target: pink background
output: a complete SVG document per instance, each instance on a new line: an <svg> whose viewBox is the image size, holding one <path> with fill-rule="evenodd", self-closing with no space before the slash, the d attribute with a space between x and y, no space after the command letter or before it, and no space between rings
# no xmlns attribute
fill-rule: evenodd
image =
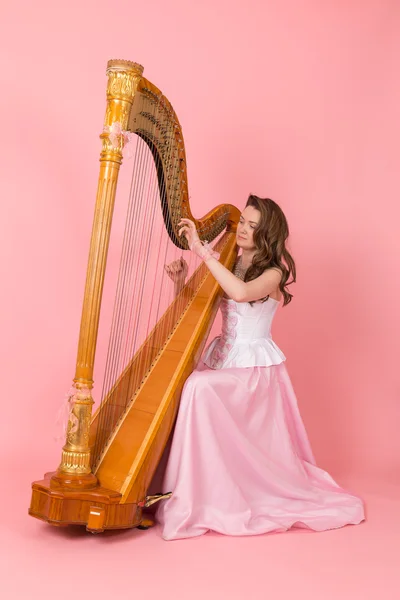
<svg viewBox="0 0 400 600"><path fill-rule="evenodd" d="M273 334L284 352L318 463L340 479L398 482L400 469L399 336L399 299L400 245L398 231L400 179L398 165L400 82L398 74L400 6L396 0L286 0L243 1L207 0L197 3L179 0L145 2L96 0L64 3L39 0L9 3L2 9L1 98L2 134L1 155L1 329L2 407L0 422L1 458L14 475L20 470L26 486L21 512L29 505L29 483L57 465L61 447L52 440L55 416L74 374L78 331L98 170L99 140L105 110L106 60L123 57L144 64L146 76L159 86L172 102L182 124L186 144L193 211L197 217L226 200L242 208L249 192L274 198L286 212L291 230L291 247L299 268L293 303L279 313Z"/></svg>

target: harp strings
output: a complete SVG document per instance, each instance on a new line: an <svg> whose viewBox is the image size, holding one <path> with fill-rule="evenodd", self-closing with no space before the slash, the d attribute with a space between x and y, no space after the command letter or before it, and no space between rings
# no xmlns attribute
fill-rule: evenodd
<svg viewBox="0 0 400 600"><path fill-rule="evenodd" d="M165 310L165 290L169 290L169 301L173 300L172 294L175 286L164 270L164 265L168 264L182 256L182 251L171 242L172 230L172 225L169 221L167 229L162 225L162 232L169 235L161 235L156 261L160 268L160 286L153 286L152 290L151 307L148 316L146 335L147 338L154 323L158 323L152 343L150 361L152 362L166 341L166 337L172 330L184 306L184 299L181 294L166 314L167 318L160 322L161 317ZM162 117L160 121L160 129L163 135L164 141L168 148L167 156L165 161L167 166L160 190L162 200L166 198L166 191L168 198L175 198L179 182L175 174L179 165L179 154L175 142L175 123L168 112L168 108L164 106L162 112ZM159 160L157 155L156 165L158 168ZM153 307L155 312L154 317L152 313ZM173 211L173 206L169 208Z"/></svg>
<svg viewBox="0 0 400 600"><path fill-rule="evenodd" d="M155 238L158 239L158 247L154 259L160 270L159 275L161 286L153 285L152 289L150 307L147 321L146 338L150 331L152 324L158 322L163 298L165 298L165 290L170 290L169 299L171 301L171 287L164 282L165 272L163 268L167 261L168 252L171 252L171 244L169 240L170 226L166 232L161 222L161 231L155 232ZM167 168L159 189L159 200L162 202L171 191L169 184L171 173L171 160L172 146L170 143L166 157ZM159 115L159 128L165 144L168 144L169 132L169 125L164 106ZM157 354L161 343L160 326L154 335L152 344L149 350L151 363ZM155 164L157 172L161 167L161 161L158 153L155 158ZM154 311L155 313L154 321L152 317Z"/></svg>
<svg viewBox="0 0 400 600"><path fill-rule="evenodd" d="M175 142L175 124L169 117L166 107L160 98L153 105L153 118L149 137L157 135L158 126L168 147L163 160L167 168L159 188L156 171L162 167L159 155L152 156L145 141L138 137L134 159L133 172L120 266L102 394L102 408L100 412L93 458L95 462L141 381L144 374L155 358L187 302L182 295L174 304L174 310L168 310L161 326L153 330L172 299L174 286L164 269L164 264L176 259L183 253L170 241L171 225L166 229L163 222L160 199L173 197L179 182L174 178L180 158ZM147 338L152 329L154 334L149 345L141 352L135 364L121 377L141 343ZM143 95L140 100L140 112L149 111L149 102ZM189 252L189 274L196 266ZM154 261L159 266L159 272L154 272Z"/></svg>
<svg viewBox="0 0 400 600"><path fill-rule="evenodd" d="M165 140L169 149L167 161L167 169L165 185L167 186L168 198L176 199L177 186L179 182L175 179L177 168L179 164L179 158L178 149L175 143L175 122L168 117L166 106L164 111L167 118L163 123L165 130ZM174 310L169 311L165 324L161 327L159 327L155 337L155 346L158 351L164 342L165 332L171 331L177 320L177 315L182 308L182 296L174 305ZM167 229L168 235L164 250L162 261L163 265L168 264L178 259L182 255L182 251L174 245L169 242L170 237L172 234L172 225L170 220ZM168 287L172 290L175 288L173 283L163 268L161 281L164 289ZM158 294L156 320L158 321L161 315L162 309L162 294ZM174 204L170 208L172 213L174 210ZM164 192L161 196L164 197Z"/></svg>
<svg viewBox="0 0 400 600"><path fill-rule="evenodd" d="M102 404L107 400L100 413L95 446L93 456L96 458L107 440L114 426L124 409L123 394L127 382L112 389L123 369L127 345L131 332L128 316L134 307L142 273L140 267L140 259L139 252L145 241L144 237L146 229L143 222L146 205L141 198L146 183L148 155L144 141L137 137L135 151L126 222L114 308L108 353L106 362L102 396ZM144 98L140 97L140 110L144 110Z"/></svg>
<svg viewBox="0 0 400 600"><path fill-rule="evenodd" d="M140 293L136 319L134 323L134 336L133 353L139 344L139 340L147 338L151 327L153 323L152 314L152 303L148 303L148 316L146 320L146 313L141 310L145 300L156 288L156 284L159 279L159 274L154 268L154 264L159 270L161 266L159 261L155 258L160 255L161 246L166 237L165 230L161 221L161 212L160 193L162 199L165 192L165 179L162 180L161 188L159 188L156 176L157 171L161 168L161 162L157 153L154 157L148 151L148 155L154 163L153 169L154 173L152 189L149 193L149 200L148 205L152 207L152 225L148 230L149 234L146 240L145 251L145 259L143 262L143 277L149 278L150 274L154 273L152 281L143 279L139 286ZM128 404L133 392L138 386L146 369L153 360L156 349L153 342L147 346L146 351L141 353L139 359L138 366L132 374L133 380L133 384L129 389L129 393L126 401ZM162 125L163 123L162 99L160 98L158 102L154 120L154 127Z"/></svg>
<svg viewBox="0 0 400 600"><path fill-rule="evenodd" d="M122 343L123 329L121 325L122 320L127 307L129 286L127 284L131 272L129 268L129 260L127 260L132 243L132 223L137 217L138 212L140 208L138 204L132 203L134 188L132 179L130 191L129 201L119 273L116 294L110 337L103 384L102 401L110 389L119 362L122 349ZM100 415L98 431L106 435L105 427L106 423L110 421L110 411L113 410L110 402ZM133 172L141 173L139 166L142 160L142 156L140 152L140 148L136 144ZM99 434L96 439L95 454L97 452L103 441Z"/></svg>

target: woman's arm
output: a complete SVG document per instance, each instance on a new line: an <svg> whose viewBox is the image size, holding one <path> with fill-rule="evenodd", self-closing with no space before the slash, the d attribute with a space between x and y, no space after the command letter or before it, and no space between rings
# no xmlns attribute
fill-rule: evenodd
<svg viewBox="0 0 400 600"><path fill-rule="evenodd" d="M199 239L195 225L190 219L182 219L180 223L181 227L179 231L179 235L184 234L188 241L189 247L202 256L207 266L228 297L237 302L247 302L256 301L264 298L276 291L281 280L281 272L277 269L268 269L257 278L248 282L244 282L238 278L221 264L216 258L212 257L212 253L208 250L204 249Z"/></svg>
<svg viewBox="0 0 400 600"><path fill-rule="evenodd" d="M237 302L250 302L259 300L266 297L276 291L281 280L281 273L275 269L268 269L257 278L248 282L244 282L237 277L214 258L209 258L206 262L207 266L228 297Z"/></svg>

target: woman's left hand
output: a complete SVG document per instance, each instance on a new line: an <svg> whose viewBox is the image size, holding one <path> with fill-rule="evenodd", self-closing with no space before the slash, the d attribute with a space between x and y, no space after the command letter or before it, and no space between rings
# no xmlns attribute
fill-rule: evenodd
<svg viewBox="0 0 400 600"><path fill-rule="evenodd" d="M189 247L192 251L193 246L196 242L200 242L200 240L194 222L189 219L182 218L178 225L180 228L177 235L182 236L182 232L186 238L188 242Z"/></svg>

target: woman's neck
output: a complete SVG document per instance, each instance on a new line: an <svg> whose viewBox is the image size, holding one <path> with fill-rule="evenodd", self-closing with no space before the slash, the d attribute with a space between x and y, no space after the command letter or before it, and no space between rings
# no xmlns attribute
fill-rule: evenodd
<svg viewBox="0 0 400 600"><path fill-rule="evenodd" d="M254 250L245 250L243 249L240 257L241 261L241 267L247 269L251 266L252 262L255 252Z"/></svg>

